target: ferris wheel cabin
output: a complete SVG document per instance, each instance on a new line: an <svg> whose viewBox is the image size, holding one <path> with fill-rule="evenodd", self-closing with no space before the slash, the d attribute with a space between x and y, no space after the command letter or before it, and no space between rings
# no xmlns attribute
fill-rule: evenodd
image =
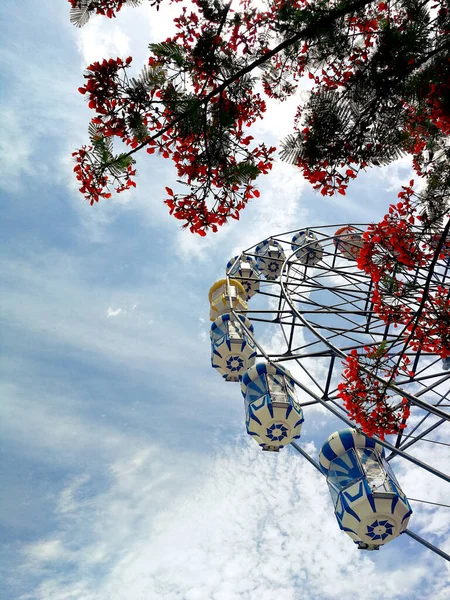
<svg viewBox="0 0 450 600"><path fill-rule="evenodd" d="M348 225L340 228L335 232L333 239L334 246L343 257L349 260L356 260L361 249L364 243L362 236L354 227Z"/></svg>
<svg viewBox="0 0 450 600"><path fill-rule="evenodd" d="M230 308L241 311L246 311L248 308L245 298L246 298L246 291L240 282L233 279L230 279L228 283L226 279L217 280L210 289L208 294L210 305L210 320L213 321L219 316L230 311Z"/></svg>
<svg viewBox="0 0 450 600"><path fill-rule="evenodd" d="M300 437L302 425L304 420L302 408L298 403L295 395L294 382L288 370L270 363L258 363L249 369L243 376L241 384L241 390L245 401L247 433L266 451L277 452L292 441Z"/></svg>
<svg viewBox="0 0 450 600"><path fill-rule="evenodd" d="M351 428L331 434L320 451L319 462L321 470L326 476L329 489L334 505L335 515L340 528L348 534L360 549L375 550L394 539L406 530L412 510L407 498L401 489L388 463L384 458L384 449L380 444Z"/></svg>
<svg viewBox="0 0 450 600"><path fill-rule="evenodd" d="M255 254L257 255L256 262L258 268L267 281L274 281L279 278L285 258L284 251L280 243L272 239L267 239L255 248Z"/></svg>
<svg viewBox="0 0 450 600"><path fill-rule="evenodd" d="M247 333L243 326L251 333L253 333L253 326L248 318L243 315L238 315L236 320L230 313L225 313L217 318L212 325L210 333L211 341L211 361L212 367L216 369L226 381L233 382L239 381L245 372L255 363L256 351L255 345L251 337Z"/></svg>
<svg viewBox="0 0 450 600"><path fill-rule="evenodd" d="M301 263L307 266L315 266L322 260L323 254L323 249L321 245L317 240L317 236L308 229L301 230L293 236L291 246L292 250L294 251L297 258Z"/></svg>
<svg viewBox="0 0 450 600"><path fill-rule="evenodd" d="M260 287L260 273L254 259L250 256L244 254L233 257L228 263L226 268L228 275L238 280L244 288L246 292L246 300L248 300L258 292Z"/></svg>

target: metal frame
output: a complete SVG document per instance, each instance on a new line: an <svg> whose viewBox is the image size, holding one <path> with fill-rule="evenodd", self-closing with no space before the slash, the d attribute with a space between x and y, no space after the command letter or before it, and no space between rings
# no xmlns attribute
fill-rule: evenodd
<svg viewBox="0 0 450 600"><path fill-rule="evenodd" d="M300 368L306 383L294 377L296 384L310 399L299 403L304 407L318 403L347 425L356 426L348 418L337 393L337 380L340 375L340 362L350 351L387 340L399 354L402 350L401 331L385 325L374 313L371 300L372 280L356 267L356 262L342 257L333 243L333 233L346 223L307 228L316 235L324 251L322 260L315 266L304 266L297 260L295 251L286 254L280 278L274 281L261 281L260 290L254 297L264 298L273 305L269 308L251 308L255 301L251 298L246 315L251 321L274 325L281 330L284 343L283 351L269 353L258 342L257 335L246 332L253 340L259 352L258 356L272 363L283 363L294 361ZM407 350L415 377L406 376L390 387L399 396L408 398L412 409L422 418L413 428L397 435L394 443L377 439L390 453L386 460L405 459L450 484L450 475L404 451L419 443L429 434L450 421L450 412L443 411L444 402L450 395L450 371L437 371L441 360L426 353ZM431 287L444 283L450 284L450 273L447 265L439 260L434 271ZM406 276L407 284L419 290L428 273L422 269L418 269ZM415 533L407 530L407 535L450 562L450 556ZM285 248L290 246L292 237L298 230L270 237ZM318 462L295 442L290 445L318 470ZM322 367L320 377L306 366L310 360L320 361ZM348 224L362 234L367 228L367 224ZM241 253L255 258L256 244ZM423 431L422 426L430 417L439 419ZM448 382L446 392L441 388ZM233 279L241 279L234 274ZM227 270L227 279L231 268Z"/></svg>

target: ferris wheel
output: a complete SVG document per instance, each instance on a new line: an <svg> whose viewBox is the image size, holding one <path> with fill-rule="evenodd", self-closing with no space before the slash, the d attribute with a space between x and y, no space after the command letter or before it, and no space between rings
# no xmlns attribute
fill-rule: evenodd
<svg viewBox="0 0 450 600"><path fill-rule="evenodd" d="M425 462L410 452L433 443L444 443L430 439L450 420L450 362L426 352L406 350L412 368L389 386L397 399L406 398L411 408L411 423L388 441L368 436L350 420L338 392L343 360L351 353L372 346L386 345L394 358L405 350L399 330L380 319L372 307L372 279L357 267L356 258L363 244L362 234L368 227L362 223L312 227L275 235L245 250L227 263L224 279L216 282L209 291L211 328L211 363L225 381L239 384L244 398L247 432L265 452L278 452L289 444L326 477L338 525L362 550L377 550L402 534L406 534L450 562L449 555L408 528L415 500L407 497L396 478L390 461L406 461L450 484L450 475L442 472L432 460ZM317 404L343 422L342 430L324 432L324 442L317 460L297 443L309 425L303 409ZM434 267L429 289L450 284L450 256L444 256ZM407 284L413 288L423 287L428 273L418 269L408 275ZM398 302L393 293L391 303Z"/></svg>

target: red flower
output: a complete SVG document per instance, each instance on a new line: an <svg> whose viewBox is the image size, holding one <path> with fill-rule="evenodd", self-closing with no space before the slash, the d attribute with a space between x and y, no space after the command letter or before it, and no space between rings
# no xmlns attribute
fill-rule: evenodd
<svg viewBox="0 0 450 600"><path fill-rule="evenodd" d="M387 383L394 381L399 372L407 373L407 367L410 361L406 356L402 356L399 361L397 357L389 357L386 350L381 346L365 347L361 355L354 349L344 361L343 381L338 385L338 395L342 400L350 418L360 425L365 433L370 436L377 435L383 440L385 435L397 433L405 427L405 423L409 415L409 402L404 398L399 406ZM381 382L376 376L382 377Z"/></svg>

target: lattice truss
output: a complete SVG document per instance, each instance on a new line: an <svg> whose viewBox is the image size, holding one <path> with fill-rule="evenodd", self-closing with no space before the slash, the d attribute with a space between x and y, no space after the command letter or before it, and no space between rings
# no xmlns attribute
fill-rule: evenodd
<svg viewBox="0 0 450 600"><path fill-rule="evenodd" d="M250 349L246 355L289 372L288 380L302 390L297 396L300 409L319 404L348 426L355 428L340 400L337 387L342 375L342 360L353 350L361 351L366 346L379 346L384 340L394 361L405 350L401 326L386 325L374 312L372 300L372 280L356 266L355 257L362 243L361 235L368 226L361 224L321 226L280 234L249 248L228 263L224 282L236 285L245 291L246 302L233 300L225 293L222 301L229 304L217 314L227 311L232 319L239 319ZM433 463L433 453L429 452L431 439L450 421L450 371L448 362L430 353L408 349L406 354L410 360L410 369L415 375L400 374L395 383L394 390L399 398L406 397L411 403L411 414L406 428L390 441L375 440L383 447L387 464L394 458L409 461L433 476L450 484L450 476ZM439 285L450 285L449 256L436 265L429 288L431 292ZM406 290L422 290L429 271L418 269L402 275ZM407 534L448 560L450 556L406 528ZM385 284L388 299L393 305L407 301L394 295L395 289L388 280ZM295 442L290 443L323 473L327 474L318 462ZM422 447L429 458L426 463L415 456ZM349 533L362 549L378 549L376 544L371 548ZM245 390L252 385L253 376L245 378ZM236 374L227 381L242 381ZM411 309L417 308L408 300ZM281 429L277 433L285 435Z"/></svg>

